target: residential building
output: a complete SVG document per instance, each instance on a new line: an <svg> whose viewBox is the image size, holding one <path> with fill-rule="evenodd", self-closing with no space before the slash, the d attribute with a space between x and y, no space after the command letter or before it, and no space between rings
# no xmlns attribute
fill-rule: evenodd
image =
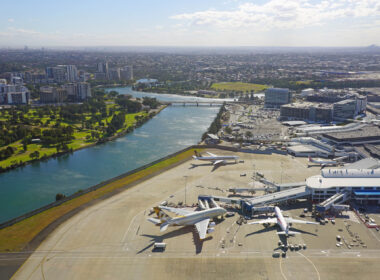
<svg viewBox="0 0 380 280"><path fill-rule="evenodd" d="M270 88L266 90L265 95L265 107L268 108L280 108L281 105L287 104L291 102L292 95L291 94L289 90L290 89L282 88Z"/></svg>
<svg viewBox="0 0 380 280"><path fill-rule="evenodd" d="M99 62L101 63L97 63L97 72L101 73L105 73L107 74L109 70L108 66L108 62Z"/></svg>
<svg viewBox="0 0 380 280"><path fill-rule="evenodd" d="M91 97L91 87L89 83L85 82L81 82L79 83L72 83L64 84L62 88L66 91L67 99L68 101L73 102L81 101Z"/></svg>
<svg viewBox="0 0 380 280"><path fill-rule="evenodd" d="M110 69L108 73L108 78L109 80L118 81L120 80L120 68L113 68L115 69Z"/></svg>
<svg viewBox="0 0 380 280"><path fill-rule="evenodd" d="M123 80L132 80L133 78L133 66L125 66L120 69L120 79Z"/></svg>
<svg viewBox="0 0 380 280"><path fill-rule="evenodd" d="M96 72L95 75L95 80L107 80L107 76L106 73L98 72Z"/></svg>
<svg viewBox="0 0 380 280"><path fill-rule="evenodd" d="M28 104L29 100L29 91L26 87L21 85L6 84L2 83L4 84L0 84L0 104Z"/></svg>
<svg viewBox="0 0 380 280"><path fill-rule="evenodd" d="M80 100L84 100L90 97L91 97L91 88L90 84L85 82L80 82L82 83L77 83L77 99Z"/></svg>
<svg viewBox="0 0 380 280"><path fill-rule="evenodd" d="M69 82L74 82L78 80L78 71L75 65L66 65L66 80Z"/></svg>
<svg viewBox="0 0 380 280"><path fill-rule="evenodd" d="M18 92L8 92L7 95L7 104L28 104L29 100L29 92L27 91L22 91Z"/></svg>
<svg viewBox="0 0 380 280"><path fill-rule="evenodd" d="M45 86L40 88L40 103L62 103L66 101L67 101L67 90L63 88L59 88L47 86Z"/></svg>

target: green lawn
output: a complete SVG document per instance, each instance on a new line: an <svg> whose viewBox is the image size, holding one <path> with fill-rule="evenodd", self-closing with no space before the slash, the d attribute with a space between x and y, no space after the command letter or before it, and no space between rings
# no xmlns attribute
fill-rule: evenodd
<svg viewBox="0 0 380 280"><path fill-rule="evenodd" d="M0 167L6 168L21 161L26 162L31 161L30 154L35 151L39 151L41 157L45 155L50 156L57 153L56 147L45 147L39 144L29 144L26 151L24 153L23 146L20 140L9 145L17 150L14 153L10 158L0 161ZM96 142L96 139L86 139L86 135L91 137L91 131L95 131L100 132L94 127L91 129L82 129L80 130L75 128L74 135L75 139L68 143L68 147L74 150L76 150L92 144ZM129 127L134 125L136 116L147 116L148 112L142 111L141 112L129 114L126 114L125 119L124 127L120 129L116 132L119 133L123 131ZM83 124L77 123L73 123L74 127L81 128ZM50 121L49 127L54 126L56 122L54 121ZM110 122L113 116L102 119L104 121L107 119L108 122ZM69 125L69 123L65 122L61 122L61 125ZM39 118L37 117L31 117L29 112L28 115L29 118ZM43 130L48 129L45 127L39 127ZM48 118L43 118L44 123ZM90 119L90 116L86 116L86 119ZM120 111L115 112L120 114ZM105 136L101 134L100 136Z"/></svg>
<svg viewBox="0 0 380 280"><path fill-rule="evenodd" d="M249 91L249 92L253 90L256 93L264 90L269 87L266 85L249 83L237 82L223 82L221 83L216 83L212 84L211 88L215 90L224 91L242 91L244 92Z"/></svg>

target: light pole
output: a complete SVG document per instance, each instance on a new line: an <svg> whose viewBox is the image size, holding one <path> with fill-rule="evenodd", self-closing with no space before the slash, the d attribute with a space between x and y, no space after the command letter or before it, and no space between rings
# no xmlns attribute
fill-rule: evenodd
<svg viewBox="0 0 380 280"><path fill-rule="evenodd" d="M187 193L187 177L189 176L186 175L182 177L186 178L185 179L185 207L187 204L187 199L186 201Z"/></svg>

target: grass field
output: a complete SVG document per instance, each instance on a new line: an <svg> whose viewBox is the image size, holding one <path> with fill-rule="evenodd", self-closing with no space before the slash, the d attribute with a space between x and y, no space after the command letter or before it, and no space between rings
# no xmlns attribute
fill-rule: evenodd
<svg viewBox="0 0 380 280"><path fill-rule="evenodd" d="M212 84L211 88L215 90L224 91L240 91L247 92L245 91L251 92L249 91L259 92L264 90L269 87L266 85L249 83L237 82L223 82L221 83L216 83Z"/></svg>
<svg viewBox="0 0 380 280"><path fill-rule="evenodd" d="M40 157L45 156L49 157L50 156L57 153L56 147L54 145L49 147L38 144L29 144L27 147L27 151L23 151L23 145L20 140L9 145L15 149L14 154L10 157L4 160L0 161L0 167L5 168L17 163L21 162L27 162L32 160L29 155L36 150L40 153ZM90 137L92 131L98 131L95 129L82 129L80 130L76 127L81 127L81 123L74 123L75 131L73 135L75 139L68 143L68 147L74 151L87 146L94 144L97 140L92 138L88 139L85 137ZM119 133L123 131L129 127L134 125L136 116L148 116L148 113L144 111L140 111L142 112L126 114L125 117L125 122L123 127L116 132ZM37 115L32 118L34 110L32 109L24 116L28 116L30 118L38 119ZM61 122L61 125L66 126L70 124L66 122ZM55 124L55 121L50 121L50 128ZM106 118L108 122L111 122L112 116ZM42 121L45 122L49 118L43 118ZM45 127L40 127L43 130L48 128ZM116 111L117 115L121 111ZM86 117L90 119L90 116ZM4 147L0 149L6 149Z"/></svg>
<svg viewBox="0 0 380 280"><path fill-rule="evenodd" d="M14 252L21 251L34 237L55 220L73 210L91 201L102 197L112 192L138 180L162 170L180 161L191 157L194 153L194 149L191 149L180 154L160 162L143 170L110 183L96 190L66 202L56 207L47 210L6 228L0 230L0 252Z"/></svg>

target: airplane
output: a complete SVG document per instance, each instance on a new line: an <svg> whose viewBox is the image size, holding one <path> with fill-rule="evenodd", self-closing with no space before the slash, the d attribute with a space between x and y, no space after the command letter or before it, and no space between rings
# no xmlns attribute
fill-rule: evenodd
<svg viewBox="0 0 380 280"><path fill-rule="evenodd" d="M193 159L197 160L210 161L212 162L214 166L222 164L224 164L228 161L226 160L235 160L235 164L239 158L238 156L220 156L213 154L209 152L205 152L210 156L204 156L200 155L196 150L195 152L194 151L195 155L194 154Z"/></svg>
<svg viewBox="0 0 380 280"><path fill-rule="evenodd" d="M148 218L148 220L156 225L160 225L160 232L167 230L168 226L183 226L194 225L199 235L200 240L206 239L206 234L214 231L215 222L210 222L211 219L219 216L223 216L227 211L223 208L220 207L213 201L216 207L212 208L204 207L204 204L200 205L203 210L197 211L192 211L187 209L175 208L163 206L154 207L154 211L155 211L159 219L153 218ZM163 211L167 211L173 213L178 216L172 218Z"/></svg>
<svg viewBox="0 0 380 280"><path fill-rule="evenodd" d="M347 157L342 157L331 160L314 159L310 156L309 155L308 160L309 162L317 164L321 166L321 167L330 166L335 166L340 164L339 160L340 161Z"/></svg>
<svg viewBox="0 0 380 280"><path fill-rule="evenodd" d="M291 235L300 234L300 232L292 231L288 230L290 229L290 224L294 223L309 224L314 224L318 225L318 223L304 220L300 220L291 218L284 218L282 212L278 206L274 207L274 210L276 217L249 223L247 224L272 224L277 223L280 227L282 231L276 233L279 235L284 235L288 236Z"/></svg>

